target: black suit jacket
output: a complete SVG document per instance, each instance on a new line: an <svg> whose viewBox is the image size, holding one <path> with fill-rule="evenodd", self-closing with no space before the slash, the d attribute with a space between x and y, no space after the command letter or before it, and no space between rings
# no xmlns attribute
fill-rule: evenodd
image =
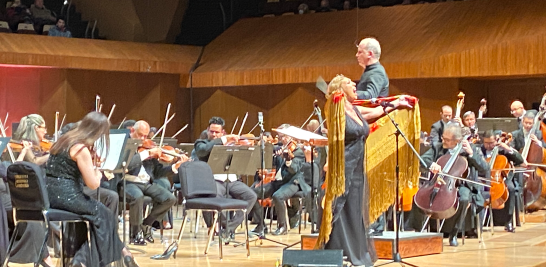
<svg viewBox="0 0 546 267"><path fill-rule="evenodd" d="M468 162L468 174L467 178L477 182L479 176L484 177L489 177L489 167L483 156L481 149L473 144L470 144L473 150L473 154L471 157L465 152L461 153L460 155L465 157ZM442 144L436 144L429 149L426 153L422 155L422 158L427 165L427 166L421 165L421 169L423 173L427 172L431 164L447 153L447 149L443 149ZM466 186L472 189L478 187L470 183ZM482 186L477 186L481 189Z"/></svg>
<svg viewBox="0 0 546 267"><path fill-rule="evenodd" d="M200 161L208 162L209 157L212 150L215 145L223 145L221 138L217 138L212 140L204 139L197 139L194 144L194 150L195 154Z"/></svg>
<svg viewBox="0 0 546 267"><path fill-rule="evenodd" d="M294 157L291 161L291 165L289 166L286 165L286 161L283 162L280 168L282 177L282 184L292 183L299 184L300 188L304 193L304 194L308 194L311 190L310 186L306 183L304 175L305 156L303 151L301 148L297 148L297 149L293 151Z"/></svg>
<svg viewBox="0 0 546 267"><path fill-rule="evenodd" d="M510 141L510 146L514 148L519 151L520 151L524 148L525 144L525 139L523 129L520 129L513 132L512 133L513 138L511 142ZM539 130L535 135L536 135L538 139L542 142L542 147L546 147L545 143L543 140L542 134Z"/></svg>
<svg viewBox="0 0 546 267"><path fill-rule="evenodd" d="M372 64L367 66L363 73L357 86L357 93L358 99L368 99L382 97L387 97L389 94L389 80L384 68L379 62Z"/></svg>
<svg viewBox="0 0 546 267"><path fill-rule="evenodd" d="M443 120L440 120L436 122L431 126L430 136L431 140L431 144L435 145L436 144L439 142L441 142L441 137L443 133L444 127L444 123L441 121Z"/></svg>

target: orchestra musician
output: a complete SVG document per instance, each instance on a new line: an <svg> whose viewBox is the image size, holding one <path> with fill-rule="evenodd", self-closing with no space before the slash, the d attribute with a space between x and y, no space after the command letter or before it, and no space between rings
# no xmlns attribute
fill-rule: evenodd
<svg viewBox="0 0 546 267"><path fill-rule="evenodd" d="M285 202L294 196L298 191L302 191L307 196L311 190L310 186L306 183L302 168L305 162L305 155L303 149L296 145L291 150L290 146L291 138L285 135L279 135L283 145L283 149L278 150L284 156L278 158L276 166L278 167L276 174L276 180L263 185L263 198L262 197L262 186L258 186L254 187L254 191L260 200L271 197L277 214L278 229L271 234L276 235L287 235L289 223L287 207ZM256 233L260 235L265 231L264 218L261 205L257 202L254 206L253 211L254 216L256 216L258 224L252 232ZM293 205L296 202L300 201L293 201Z"/></svg>
<svg viewBox="0 0 546 267"><path fill-rule="evenodd" d="M130 207L130 219L131 243L138 245L146 245L146 242L154 243L152 232L152 225L155 220L160 218L176 203L176 199L171 192L155 180L160 178L175 175L178 171L175 164L164 166L160 163L158 159L161 155L162 151L160 147L154 147L137 153L132 159L127 168L129 172L125 175L126 183L125 193L126 192ZM141 120L136 122L130 130L130 138L146 140L149 134L150 126L146 121ZM151 197L154 204L147 218L143 218L144 195ZM179 160L182 162L189 160L184 157Z"/></svg>
<svg viewBox="0 0 546 267"><path fill-rule="evenodd" d="M195 155L199 161L208 162L209 157L212 150L215 145L222 145L237 144L240 136L231 134L225 135L224 127L225 123L224 119L217 117L212 117L209 121L209 125L207 129L207 139L196 139L194 146ZM238 179L237 175L233 174L214 174L217 187L217 196L222 197L226 197L227 191L232 198L243 200L248 202L247 211L251 211L257 199L256 193L247 185ZM235 235L234 230L245 220L243 211L236 211L229 221L226 220L225 216L221 216L221 222L223 229L221 232L223 240L227 242L234 239ZM204 211L203 216L209 228L212 226L212 214Z"/></svg>
<svg viewBox="0 0 546 267"><path fill-rule="evenodd" d="M518 100L514 101L513 101L510 106L510 113L516 118L518 118L518 122L520 125L520 129L522 125L521 125L523 118L524 114L526 114L526 111L522 102Z"/></svg>
<svg viewBox="0 0 546 267"><path fill-rule="evenodd" d="M93 190L99 187L102 174L96 167L99 162L95 151L102 149L108 150L109 142L109 131L110 123L104 114L96 112L91 112L84 117L75 129L60 137L50 150L51 154L46 165L47 187L51 207L79 214L89 221L92 228L90 232L91 244L86 241L82 243L72 259L71 266L87 266L91 267L106 266L111 263L123 260L127 267L138 267L132 255L124 245L118 236L116 215L111 213L105 206L83 194L82 189L83 182ZM74 235L70 234L71 238L78 238L78 240L86 240L87 236L86 231L76 231Z"/></svg>
<svg viewBox="0 0 546 267"><path fill-rule="evenodd" d="M533 110L529 110L531 111L526 111L524 115L522 115L521 119L520 129L517 130L511 133L513 137L510 146L514 148L518 151L520 151L524 148L526 139L533 126L535 117L537 113ZM546 143L544 142L543 137L541 131L538 131L534 134L530 134L529 138L538 145L543 146L541 147L546 147Z"/></svg>
<svg viewBox="0 0 546 267"><path fill-rule="evenodd" d="M450 122L444 127L442 135L442 142L432 146L422 157L427 166L421 166L423 174L428 166L430 171L435 174L442 171L442 167L435 162L440 157L449 153L451 149L455 148L459 142L462 142L462 151L461 155L467 159L468 163L468 179L476 181L478 177L488 177L488 165L483 156L481 149L463 139L461 128L459 124L455 122ZM465 215L469 203L474 203L478 209L484 208L484 199L481 191L483 190L482 186L462 181L458 181L459 207L455 215L445 221L442 232L449 234L449 242L450 246L458 246L457 235L460 229L464 231L476 228L474 217L479 210L468 209L470 217ZM467 229L462 229L463 223L467 216L465 225Z"/></svg>
<svg viewBox="0 0 546 267"><path fill-rule="evenodd" d="M453 111L451 107L447 105L443 105L445 106L442 106L440 116L441 114L441 119L433 124L431 127L430 136L432 146L433 145L437 145L435 144L441 142L441 137L443 133L443 131L447 123L451 120L453 115Z"/></svg>
<svg viewBox="0 0 546 267"><path fill-rule="evenodd" d="M507 201L502 209L493 209L493 219L495 224L500 225L504 225L507 232L516 232L512 222L512 219L516 203L516 188L520 188L518 181L514 177L514 172L510 171L504 182L509 192ZM487 130L483 136L483 143L481 146L482 153L484 154L486 159L491 157L493 149L497 146L499 147L499 155L505 156L515 167L525 162L521 154L515 149L511 147L506 143L497 141L497 136L493 130Z"/></svg>

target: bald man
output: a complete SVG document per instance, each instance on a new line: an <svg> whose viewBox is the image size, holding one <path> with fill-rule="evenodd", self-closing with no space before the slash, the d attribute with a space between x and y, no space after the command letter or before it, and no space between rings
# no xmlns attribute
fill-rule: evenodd
<svg viewBox="0 0 546 267"><path fill-rule="evenodd" d="M364 71L357 86L357 93L358 99L369 99L381 97L387 97L389 94L389 80L384 68L379 61L381 53L381 48L379 42L373 38L366 38L361 41L357 47L358 49L356 55L357 60L360 66L364 67Z"/></svg>
<svg viewBox="0 0 546 267"><path fill-rule="evenodd" d="M441 110L441 119L433 124L431 128L430 136L432 145L433 145L442 141L441 138L444 129L446 125L452 118L452 112L453 112L451 107L447 105L444 105Z"/></svg>
<svg viewBox="0 0 546 267"><path fill-rule="evenodd" d="M518 118L518 122L520 126L520 130L521 128L521 124L523 117L526 112L522 102L517 100L515 101L513 101L510 107L510 112L514 117Z"/></svg>

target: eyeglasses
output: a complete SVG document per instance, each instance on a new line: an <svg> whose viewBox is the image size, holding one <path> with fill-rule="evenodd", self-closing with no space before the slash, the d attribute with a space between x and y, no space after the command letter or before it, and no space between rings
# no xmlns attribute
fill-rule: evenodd
<svg viewBox="0 0 546 267"><path fill-rule="evenodd" d="M47 130L47 127L45 126L40 126L42 125L36 127L39 128Z"/></svg>

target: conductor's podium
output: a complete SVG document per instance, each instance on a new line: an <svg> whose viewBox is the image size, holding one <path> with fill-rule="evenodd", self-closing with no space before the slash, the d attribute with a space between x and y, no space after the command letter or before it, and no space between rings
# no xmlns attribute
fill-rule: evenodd
<svg viewBox="0 0 546 267"><path fill-rule="evenodd" d="M401 232L400 233L399 239L400 241L399 248L401 257L405 258L428 255L443 253L443 235L439 233ZM392 259L393 252L394 248L395 232L389 231L383 232L383 236L377 236L373 237L377 254L379 259ZM302 234L301 238L302 250L308 250L313 249L319 234Z"/></svg>

